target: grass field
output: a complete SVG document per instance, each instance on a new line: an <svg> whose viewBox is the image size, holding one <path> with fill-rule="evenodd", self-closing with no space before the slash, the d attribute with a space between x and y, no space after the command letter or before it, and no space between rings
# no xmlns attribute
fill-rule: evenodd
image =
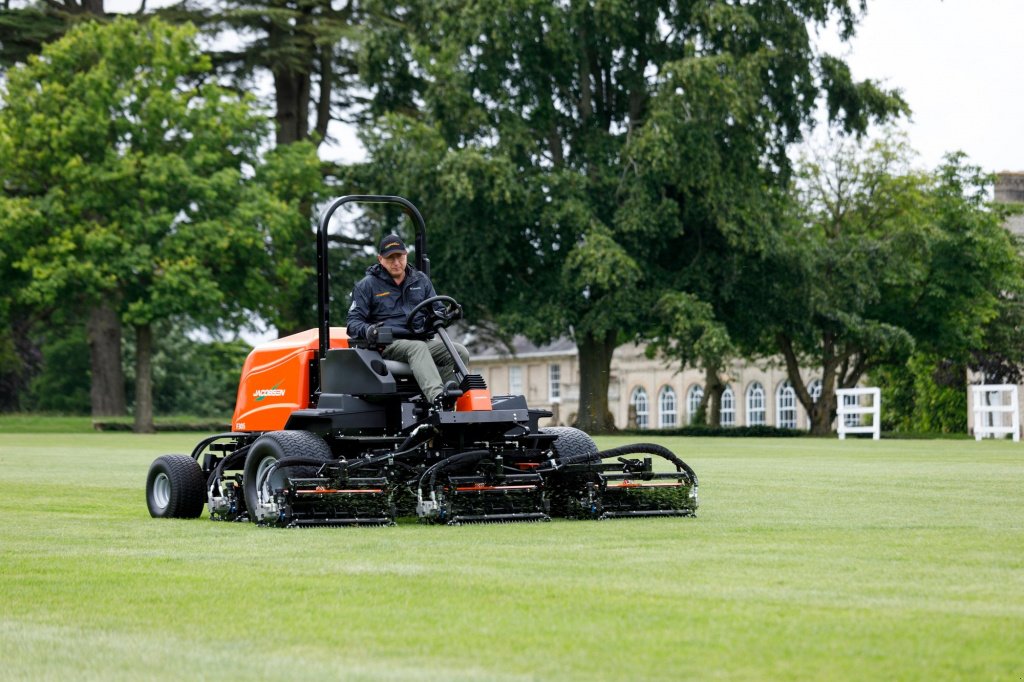
<svg viewBox="0 0 1024 682"><path fill-rule="evenodd" d="M917 679L1024 680L1024 446L1010 442L846 441L811 439L662 439L700 474L702 504L698 518L483 526L275 530L240 524L149 519L142 489L150 461L160 453L190 450L196 435L14 434L0 434L0 679L272 679L443 680ZM600 439L601 447L623 444L624 438Z"/></svg>

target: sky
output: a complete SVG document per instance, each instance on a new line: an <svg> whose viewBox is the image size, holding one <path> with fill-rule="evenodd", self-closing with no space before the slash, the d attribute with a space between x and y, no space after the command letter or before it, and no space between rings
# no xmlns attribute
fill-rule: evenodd
<svg viewBox="0 0 1024 682"><path fill-rule="evenodd" d="M972 162L988 172L1024 171L1024 0L868 0L867 12L850 44L843 45L833 36L821 35L820 47L846 59L855 78L879 80L888 88L899 88L913 111L910 120L901 124L924 167L934 168L948 151L964 151Z"/></svg>

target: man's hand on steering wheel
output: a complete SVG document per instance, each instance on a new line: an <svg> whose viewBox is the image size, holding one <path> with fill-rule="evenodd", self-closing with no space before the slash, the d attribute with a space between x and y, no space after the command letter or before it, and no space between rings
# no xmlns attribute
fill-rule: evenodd
<svg viewBox="0 0 1024 682"><path fill-rule="evenodd" d="M408 314L406 320L406 326L413 334L426 334L440 328L446 327L463 316L462 306L453 297L441 295L428 298L416 305ZM413 327L417 316L422 310L424 315L424 321L421 327ZM434 306L440 302L441 306Z"/></svg>

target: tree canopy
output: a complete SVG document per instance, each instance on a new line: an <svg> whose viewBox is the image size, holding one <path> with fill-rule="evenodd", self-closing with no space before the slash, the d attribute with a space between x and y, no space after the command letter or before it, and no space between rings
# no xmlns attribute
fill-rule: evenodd
<svg viewBox="0 0 1024 682"><path fill-rule="evenodd" d="M985 324L996 316L1002 291L1019 291L1022 265L1010 237L984 200L987 178L958 155L950 156L934 174L912 170L906 144L892 137L861 150L849 143L829 150L803 163L795 213L769 249L767 258L748 267L746 289L763 316L747 330L748 348L760 347L763 355L781 354L796 395L811 416L814 433L828 433L835 411L835 389L853 387L869 371L883 366L904 364L914 350L963 362L982 340ZM820 367L823 391L817 401L812 398L800 374L800 367Z"/></svg>
<svg viewBox="0 0 1024 682"><path fill-rule="evenodd" d="M846 36L853 34L857 9L846 0L774 1L746 4L660 0L555 3L539 0L506 2L410 3L367 38L368 73L385 80L371 82L378 107L399 112L381 119L366 141L372 156L365 183L396 182L432 208L437 262L454 292L476 308L539 338L570 334L579 348L581 369L579 426L595 432L613 428L607 410L608 367L613 349L650 315L661 290L684 287L699 274L684 272L695 256L685 250L697 240L731 249L761 239L767 187L783 187L789 176L788 145L800 138L820 101L839 125L858 132L870 121L905 110L900 96L868 81L855 83L841 59L816 53L808 29L835 18ZM481 255L477 264L466 253L467 242Z"/></svg>
<svg viewBox="0 0 1024 682"><path fill-rule="evenodd" d="M222 88L207 78L211 61L197 48L194 29L152 21L141 24L125 18L107 24L83 23L8 74L0 120L0 169L3 189L0 229L6 243L18 244L11 267L29 275L20 298L35 304L107 312L106 316L135 328L139 363L147 363L153 322L177 315L212 324L230 323L274 300L277 271L270 257L274 239L290 232L295 210L252 176L280 175L262 167L258 151L269 125L249 97ZM148 401L149 366L139 366L136 371L137 401ZM117 369L93 366L94 380ZM312 148L304 163L318 167ZM148 416L143 408L139 426L146 429Z"/></svg>

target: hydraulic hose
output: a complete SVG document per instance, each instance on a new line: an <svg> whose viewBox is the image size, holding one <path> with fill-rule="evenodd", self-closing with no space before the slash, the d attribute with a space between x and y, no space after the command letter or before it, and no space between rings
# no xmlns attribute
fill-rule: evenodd
<svg viewBox="0 0 1024 682"><path fill-rule="evenodd" d="M224 471L229 468L234 468L240 463L244 461L252 444L241 447L221 460L209 476L207 482L207 490L212 493L213 487L219 484Z"/></svg>
<svg viewBox="0 0 1024 682"><path fill-rule="evenodd" d="M432 426L420 435L420 427L413 431L399 447L399 451L386 451L376 456L342 461L334 461L300 456L284 457L278 460L266 469L261 477L257 482L257 490L261 490L271 474L279 468L292 466L313 465L321 466L327 463L346 471L352 468L360 468L366 466L371 466L398 457L406 456L417 450L419 446L433 435L435 431Z"/></svg>
<svg viewBox="0 0 1024 682"><path fill-rule="evenodd" d="M471 459L478 461L491 454L490 450L482 449L458 453L436 463L423 472L418 483L418 490L422 490L424 480L429 476L430 478L429 483L431 490L436 482L436 477L439 472L451 466Z"/></svg>
<svg viewBox="0 0 1024 682"><path fill-rule="evenodd" d="M597 461L614 457L620 457L632 454L647 454L659 456L674 464L678 470L683 471L688 475L693 486L698 486L697 476L693 469L668 449L660 445L648 443L636 443L594 453L587 453L559 458L557 468L566 465Z"/></svg>
<svg viewBox="0 0 1024 682"><path fill-rule="evenodd" d="M346 470L350 468L358 468L364 466L368 466L392 459L410 454L416 451L422 443L426 441L436 433L436 429L431 426L426 431L425 435L418 435L419 429L413 431L407 439L400 445L398 450L394 451L384 451L374 457L356 459L347 461L340 464L341 468Z"/></svg>
<svg viewBox="0 0 1024 682"><path fill-rule="evenodd" d="M292 456L279 459L265 469L260 477L257 481L257 491L261 491L272 473L282 467L307 465L318 466L322 466L330 461L319 458L300 456Z"/></svg>

